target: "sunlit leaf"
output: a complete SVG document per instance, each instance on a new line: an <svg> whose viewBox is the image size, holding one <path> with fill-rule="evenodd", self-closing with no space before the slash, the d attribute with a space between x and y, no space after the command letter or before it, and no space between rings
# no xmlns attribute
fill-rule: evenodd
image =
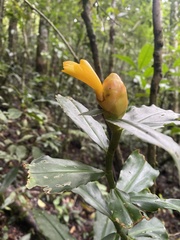
<svg viewBox="0 0 180 240"><path fill-rule="evenodd" d="M153 46L149 44L145 44L142 48L139 54L138 59L138 69L140 70L148 65L151 61L153 57Z"/></svg>
<svg viewBox="0 0 180 240"><path fill-rule="evenodd" d="M82 185L79 187L73 190L73 192L78 194L89 204L97 210L105 215L109 217L111 216L111 213L107 203L106 202L99 189L96 185L95 183L89 183L86 185Z"/></svg>
<svg viewBox="0 0 180 240"><path fill-rule="evenodd" d="M152 76L153 74L154 68L151 66L149 67L142 73L143 77L147 78Z"/></svg>
<svg viewBox="0 0 180 240"><path fill-rule="evenodd" d="M119 54L114 54L115 57L127 63L132 66L132 67L136 69L136 65L133 60L133 59L128 56L121 55Z"/></svg>
<svg viewBox="0 0 180 240"><path fill-rule="evenodd" d="M57 100L59 104L65 113L73 120L75 124L79 127L85 132L86 132L91 139L99 145L102 149L107 150L108 146L108 139L103 128L101 124L92 118L91 116L83 115L83 113L88 111L88 109L84 106L78 102L73 99L69 97L64 97L59 94L56 97Z"/></svg>
<svg viewBox="0 0 180 240"><path fill-rule="evenodd" d="M166 240L168 239L168 235L164 226L161 222L161 221L154 217L150 220L143 219L143 220L131 229L129 231L129 236L136 240L149 240L153 239L160 240Z"/></svg>
<svg viewBox="0 0 180 240"><path fill-rule="evenodd" d="M147 160L146 162L143 155L141 155L138 151L134 151L128 158L125 162L125 163L121 172L120 171L120 176L118 181L117 184L117 188L128 193L131 192L139 192L143 190L152 186L154 182L154 179L158 176L159 172L151 167L150 164L148 164Z"/></svg>
<svg viewBox="0 0 180 240"><path fill-rule="evenodd" d="M35 160L30 164L26 166L28 169L29 177L27 185L27 188L31 189L36 186L43 187L45 192L50 193L58 193L64 191L69 191L77 187L90 181L94 181L101 177L105 173L101 170L92 167L79 162L69 160L54 158L48 156L44 156Z"/></svg>
<svg viewBox="0 0 180 240"><path fill-rule="evenodd" d="M60 223L58 217L54 215L51 215L44 211L39 211L41 210L34 209L33 212L33 214L39 228L43 234L46 238L46 239L55 240L71 240L76 239L70 235L68 227L65 225Z"/></svg>

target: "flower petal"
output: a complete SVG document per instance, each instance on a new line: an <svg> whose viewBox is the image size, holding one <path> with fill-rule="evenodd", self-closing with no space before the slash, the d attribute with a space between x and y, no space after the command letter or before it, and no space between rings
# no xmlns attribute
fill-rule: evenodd
<svg viewBox="0 0 180 240"><path fill-rule="evenodd" d="M80 80L88 85L92 88L93 88L96 94L97 98L97 99L101 101L103 96L102 97L102 93L103 89L102 84L99 78L89 63L85 60L81 59L79 64L72 61L65 61L63 64L63 68L65 68L61 71L64 72Z"/></svg>

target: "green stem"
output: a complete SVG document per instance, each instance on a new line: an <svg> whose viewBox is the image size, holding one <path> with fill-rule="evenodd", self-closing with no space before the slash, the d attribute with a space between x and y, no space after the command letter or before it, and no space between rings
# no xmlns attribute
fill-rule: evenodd
<svg viewBox="0 0 180 240"><path fill-rule="evenodd" d="M122 129L112 124L108 124L109 127L111 131L111 137L109 147L106 156L106 175L107 179L110 189L114 189L116 186L115 179L114 181L113 168L113 164L114 154L117 147L119 143L120 138L122 131ZM117 233L118 233L122 240L128 240L128 237L125 231L116 220L112 220L116 229Z"/></svg>
<svg viewBox="0 0 180 240"><path fill-rule="evenodd" d="M119 234L120 237L121 235L121 239L124 240L128 240L129 239L127 235L117 222L114 222L114 225L118 234Z"/></svg>
<svg viewBox="0 0 180 240"><path fill-rule="evenodd" d="M111 137L109 147L106 156L106 175L107 179L110 189L114 189L116 185L116 184L114 180L113 169L113 164L114 154L117 147L119 143L120 138L122 130L122 129L114 125L110 124L109 125L111 132Z"/></svg>

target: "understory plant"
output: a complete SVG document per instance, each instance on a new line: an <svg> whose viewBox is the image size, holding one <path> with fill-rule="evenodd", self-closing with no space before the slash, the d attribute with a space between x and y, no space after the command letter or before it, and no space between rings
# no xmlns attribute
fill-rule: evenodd
<svg viewBox="0 0 180 240"><path fill-rule="evenodd" d="M173 210L180 211L180 199L164 199L151 192L150 190L159 174L158 170L151 167L142 154L137 150L132 152L125 162L116 181L114 176L113 167L114 154L119 143L121 135L123 131L135 136L145 142L156 145L164 149L171 155L175 162L179 173L180 173L180 146L169 136L162 133L163 127L168 124L180 124L178 119L180 115L170 110L164 110L154 105L151 106L131 107L126 114L128 102L126 87L117 74L111 73L102 83L92 68L86 60L81 60L79 64L71 61L64 62L64 72L88 84L95 92L97 100L100 108L89 111L85 106L72 98L67 96L57 95L56 99L59 105L71 120L89 136L104 152L104 167L100 169L74 160L54 158L50 156L43 156L37 159L33 160L31 164L26 165L29 175L27 184L27 188L31 189L36 186L40 186L48 194L59 194L65 191L71 191L79 195L89 204L96 209L96 220L94 228L94 240L116 240L120 239L124 240L129 239L145 240L152 239L168 239L168 234L162 222L152 215L160 208L164 208ZM98 114L102 114L110 131L110 139L106 132L101 123L95 120L93 116ZM68 232L68 228L64 229L64 226L60 226L59 232L58 239L74 239ZM105 195L99 187L101 182L105 182L106 179L108 191Z"/></svg>

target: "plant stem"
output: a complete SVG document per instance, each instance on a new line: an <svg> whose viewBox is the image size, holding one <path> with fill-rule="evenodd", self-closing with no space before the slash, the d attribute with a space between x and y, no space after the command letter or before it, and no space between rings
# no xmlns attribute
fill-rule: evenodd
<svg viewBox="0 0 180 240"><path fill-rule="evenodd" d="M128 240L129 238L124 231L117 222L114 222L114 225L118 234L119 234L120 237L121 235L121 239L124 240Z"/></svg>
<svg viewBox="0 0 180 240"><path fill-rule="evenodd" d="M114 189L116 185L114 180L113 169L113 160L115 151L118 145L122 130L122 129L114 125L110 124L109 125L111 132L111 137L109 147L106 156L106 175L107 179L110 189Z"/></svg>
<svg viewBox="0 0 180 240"><path fill-rule="evenodd" d="M109 123L108 125L111 131L111 137L109 147L106 156L106 175L107 179L110 189L114 189L116 186L115 179L114 181L113 168L113 162L115 150L116 150L119 143L120 138L122 131L122 129L114 125ZM116 220L112 220L116 229L117 233L118 233L122 240L127 240L129 239L124 230Z"/></svg>

